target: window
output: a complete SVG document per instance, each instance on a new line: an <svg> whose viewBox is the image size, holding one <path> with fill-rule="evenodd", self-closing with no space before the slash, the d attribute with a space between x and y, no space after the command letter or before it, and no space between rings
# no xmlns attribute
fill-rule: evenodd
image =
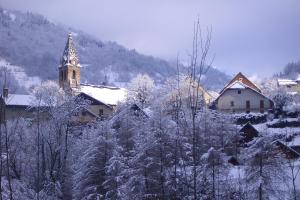
<svg viewBox="0 0 300 200"><path fill-rule="evenodd" d="M99 109L99 116L102 117L104 113L103 109Z"/></svg>
<svg viewBox="0 0 300 200"><path fill-rule="evenodd" d="M234 107L234 101L231 101L230 103L231 107Z"/></svg>
<svg viewBox="0 0 300 200"><path fill-rule="evenodd" d="M241 94L241 90L238 90L238 94Z"/></svg>
<svg viewBox="0 0 300 200"><path fill-rule="evenodd" d="M72 77L72 79L76 79L76 74L75 70L73 70Z"/></svg>

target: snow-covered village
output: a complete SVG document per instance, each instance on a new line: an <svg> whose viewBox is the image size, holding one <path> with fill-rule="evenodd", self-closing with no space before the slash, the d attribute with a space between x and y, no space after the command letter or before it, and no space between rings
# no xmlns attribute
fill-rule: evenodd
<svg viewBox="0 0 300 200"><path fill-rule="evenodd" d="M82 1L60 0L47 1L29 0L0 0L0 200L257 200L300 200L300 25L300 1L289 0L283 1L266 0L240 1L174 1L96 0Z"/></svg>

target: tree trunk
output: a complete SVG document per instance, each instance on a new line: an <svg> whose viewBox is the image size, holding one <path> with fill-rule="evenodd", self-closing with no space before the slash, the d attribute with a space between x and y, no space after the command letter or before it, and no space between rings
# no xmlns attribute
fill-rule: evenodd
<svg viewBox="0 0 300 200"><path fill-rule="evenodd" d="M40 184L40 102L39 103L38 107L37 120L37 188L36 186L37 192L37 200L39 200ZM40 100L38 101L42 101Z"/></svg>
<svg viewBox="0 0 300 200"><path fill-rule="evenodd" d="M263 160L261 153L259 156L259 161L260 167L259 165L260 169L260 177L264 176L263 175L263 162L262 158ZM263 199L262 195L263 197L262 184L263 183L260 183L259 188L259 200L262 200Z"/></svg>
<svg viewBox="0 0 300 200"><path fill-rule="evenodd" d="M2 124L4 123L3 114L4 105L1 104L5 102L1 102L0 107L0 200L2 200L2 169L3 165L2 156Z"/></svg>
<svg viewBox="0 0 300 200"><path fill-rule="evenodd" d="M214 156L213 157L213 162L212 171L213 185L213 189L212 187L213 193L213 199L216 199L215 196L216 198L215 193L215 169Z"/></svg>
<svg viewBox="0 0 300 200"><path fill-rule="evenodd" d="M161 123L161 115L160 118L160 131L159 135L160 141L160 177L161 193L161 199L164 200L165 198L164 180L164 176L163 175L164 171L163 166L164 162L163 157L163 134L162 136L163 131L161 125L162 121Z"/></svg>

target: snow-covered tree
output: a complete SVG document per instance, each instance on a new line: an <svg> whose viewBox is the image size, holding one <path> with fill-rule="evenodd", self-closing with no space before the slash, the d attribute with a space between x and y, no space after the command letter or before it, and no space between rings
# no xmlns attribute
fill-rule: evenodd
<svg viewBox="0 0 300 200"><path fill-rule="evenodd" d="M115 146L111 157L108 161L105 168L106 172L105 183L104 181L103 185L106 190L105 199L110 200L120 200L126 198L124 195L124 190L123 185L126 166L125 165L125 159L120 152L122 151L121 147Z"/></svg>
<svg viewBox="0 0 300 200"><path fill-rule="evenodd" d="M154 98L153 94L155 87L154 81L146 74L138 74L135 78L131 80L129 88L129 92L128 96L129 100L136 103L142 107L143 108L144 108L149 105L149 104L153 99Z"/></svg>
<svg viewBox="0 0 300 200"><path fill-rule="evenodd" d="M106 167L109 161L112 156L113 149L114 147L112 139L112 133L106 125L101 123L98 127L89 129L89 132L96 132L92 135L96 138L89 138L89 145L84 151L81 155L79 159L76 163L76 170L74 178L74 192L75 190L74 198L79 200L84 199L90 200L97 199L103 199L106 195L106 191L110 189L105 187L106 173Z"/></svg>
<svg viewBox="0 0 300 200"><path fill-rule="evenodd" d="M282 110L284 106L288 106L289 104L293 102L293 96L286 91L287 90L280 88L282 89L279 89L273 92L272 97L273 100L275 104L275 107L280 110Z"/></svg>
<svg viewBox="0 0 300 200"><path fill-rule="evenodd" d="M267 138L259 138L253 146L247 150L246 174L245 174L248 187L248 198L253 199L257 199L261 200L266 199L270 199L275 196L280 195L280 191L278 185L282 180L283 172L280 163L278 162L278 158L274 143L271 142L271 138L265 137Z"/></svg>
<svg viewBox="0 0 300 200"><path fill-rule="evenodd" d="M202 155L201 160L203 164L202 168L201 166L201 171L199 179L201 181L205 176L206 183L208 188L209 188L205 193L206 199L222 199L222 196L224 196L224 191L222 191L222 190L224 186L221 180L224 180L224 177L226 177L228 172L226 165L225 159L225 155L219 151L215 150L213 147L208 150L208 152Z"/></svg>

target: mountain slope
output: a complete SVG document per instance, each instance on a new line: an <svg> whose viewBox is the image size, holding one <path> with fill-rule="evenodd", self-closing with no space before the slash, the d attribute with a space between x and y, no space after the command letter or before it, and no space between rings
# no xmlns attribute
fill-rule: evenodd
<svg viewBox="0 0 300 200"><path fill-rule="evenodd" d="M57 69L67 37L68 32L73 32L73 36L82 66L82 82L88 82L94 84L102 83L107 78L111 83L127 82L139 73L146 73L152 77L156 82L162 82L167 77L174 75L176 70L171 64L161 59L143 55L138 53L134 50L129 50L121 46L114 42L103 42L83 32L57 25L49 21L42 16L30 13L24 13L16 11L8 11L0 8L0 57L6 60L11 64L23 67L28 76L39 76L43 80L51 79L56 80L58 76L58 70ZM215 69L208 73L210 77L215 77L223 83L227 81L228 77L224 74Z"/></svg>

